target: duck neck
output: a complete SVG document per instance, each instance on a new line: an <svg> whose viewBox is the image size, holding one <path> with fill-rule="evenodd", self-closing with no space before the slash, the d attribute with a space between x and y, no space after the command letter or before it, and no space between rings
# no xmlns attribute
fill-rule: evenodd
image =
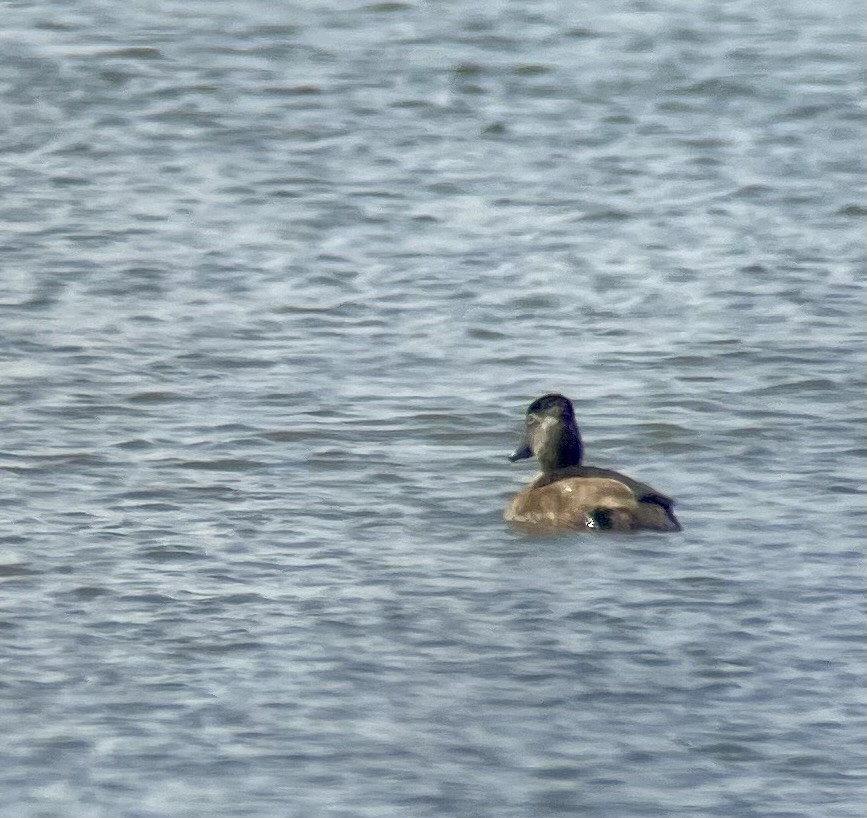
<svg viewBox="0 0 867 818"><path fill-rule="evenodd" d="M548 445L536 455L544 474L564 468L581 466L583 454L583 447L578 429L574 426L567 426L560 433L547 441Z"/></svg>

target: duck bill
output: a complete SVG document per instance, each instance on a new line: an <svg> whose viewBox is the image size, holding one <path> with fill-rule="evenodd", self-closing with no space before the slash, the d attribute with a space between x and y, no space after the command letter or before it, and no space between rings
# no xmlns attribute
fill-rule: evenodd
<svg viewBox="0 0 867 818"><path fill-rule="evenodd" d="M533 453L526 441L522 441L521 443L509 457L510 462L514 462L532 457Z"/></svg>

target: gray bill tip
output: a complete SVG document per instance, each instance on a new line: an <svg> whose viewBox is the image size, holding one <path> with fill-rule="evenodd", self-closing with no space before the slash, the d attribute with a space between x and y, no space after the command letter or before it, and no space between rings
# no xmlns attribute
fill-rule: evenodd
<svg viewBox="0 0 867 818"><path fill-rule="evenodd" d="M510 462L514 462L525 459L531 458L533 454L527 443L523 443L516 448L515 450L509 457Z"/></svg>

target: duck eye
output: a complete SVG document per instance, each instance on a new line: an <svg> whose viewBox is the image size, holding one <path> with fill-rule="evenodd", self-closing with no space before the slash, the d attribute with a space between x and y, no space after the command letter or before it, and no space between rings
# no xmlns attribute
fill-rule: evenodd
<svg viewBox="0 0 867 818"><path fill-rule="evenodd" d="M530 423L536 423L540 422L540 416L534 413L529 413L527 416L527 421Z"/></svg>

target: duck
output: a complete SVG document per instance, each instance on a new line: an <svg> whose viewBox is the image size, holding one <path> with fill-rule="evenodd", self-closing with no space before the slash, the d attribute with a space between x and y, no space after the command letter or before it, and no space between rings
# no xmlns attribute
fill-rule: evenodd
<svg viewBox="0 0 867 818"><path fill-rule="evenodd" d="M584 450L572 402L560 393L548 393L533 401L526 410L524 438L508 459L513 462L536 457L542 472L509 502L504 513L505 522L528 533L554 533L586 529L591 530L678 532L682 528L673 511L674 500L646 484L609 469L582 465Z"/></svg>

